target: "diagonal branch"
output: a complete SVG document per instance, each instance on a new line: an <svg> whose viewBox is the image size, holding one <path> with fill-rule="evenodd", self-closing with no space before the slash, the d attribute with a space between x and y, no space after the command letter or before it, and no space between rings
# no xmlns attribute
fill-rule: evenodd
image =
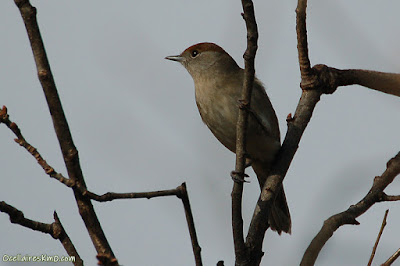
<svg viewBox="0 0 400 266"><path fill-rule="evenodd" d="M195 259L196 266L202 266L201 252L201 248L199 245L195 228L194 224L194 220L190 205L189 199L186 187L186 183L183 183L181 186L177 187L178 195L177 195L182 201L184 208L190 236L192 244L192 247Z"/></svg>
<svg viewBox="0 0 400 266"><path fill-rule="evenodd" d="M42 86L48 105L50 113L52 117L53 123L63 156L68 173L69 178L81 186L86 187L80 164L77 150L74 144L64 112L61 103L53 77L47 57L36 18L36 9L30 4L29 0L14 0L20 12L26 28L31 45L37 69L38 76ZM99 221L92 205L90 199L83 197L79 192L74 192L79 211L95 247L97 252L101 254L106 254L113 258L115 257L111 248L102 229ZM116 261L115 265L119 264Z"/></svg>
<svg viewBox="0 0 400 266"><path fill-rule="evenodd" d="M16 143L23 147L37 160L38 164L42 167L46 174L62 183L70 188L76 184L72 180L65 177L60 173L59 173L52 167L46 162L36 148L27 142L23 136L17 124L13 122L9 119L9 115L8 115L6 106L2 106L4 107L0 110L0 124L3 123L18 137L14 139Z"/></svg>
<svg viewBox="0 0 400 266"><path fill-rule="evenodd" d="M278 153L272 166L270 174L266 181L262 190L255 209L246 240L246 244L251 248L250 252L261 252L262 245L267 227L264 224L265 217L269 212L270 205L269 202L273 199L275 194L279 189L297 150L302 136L312 116L314 108L320 99L320 97L326 88L317 83L318 78L315 74L314 70L310 68L310 63L308 55L306 28L306 11L307 1L303 0L299 0L296 11L297 15L297 23L296 28L297 34L299 61L300 65L302 94L293 117L289 115L287 120L288 128L286 135L281 148Z"/></svg>
<svg viewBox="0 0 400 266"><path fill-rule="evenodd" d="M388 266L392 265L395 260L399 257L400 257L400 247L388 260L384 262L381 266Z"/></svg>
<svg viewBox="0 0 400 266"><path fill-rule="evenodd" d="M375 255L378 245L382 235L384 229L387 223L386 222L389 211L389 209L388 208L385 212L385 213L377 238L373 247L369 261L367 265L369 266L371 265Z"/></svg>
<svg viewBox="0 0 400 266"><path fill-rule="evenodd" d="M384 173L380 176L375 177L373 184L371 188L364 198L354 205L352 205L345 211L332 216L325 221L321 229L311 242L304 254L300 265L304 266L309 265L314 265L319 253L325 244L337 229L341 226L347 224L359 224L356 218L363 214L365 212L373 205L377 202L381 202L384 195L383 190L393 181L396 176L400 174L400 152L387 163L387 167Z"/></svg>
<svg viewBox="0 0 400 266"><path fill-rule="evenodd" d="M18 224L24 227L37 231L51 235L54 239L58 239L61 243L69 256L75 258L74 265L83 265L83 262L73 244L63 227L56 212L54 212L54 222L50 224L35 221L24 217L23 212L10 205L3 201L0 201L0 211L8 214L10 218L11 223Z"/></svg>

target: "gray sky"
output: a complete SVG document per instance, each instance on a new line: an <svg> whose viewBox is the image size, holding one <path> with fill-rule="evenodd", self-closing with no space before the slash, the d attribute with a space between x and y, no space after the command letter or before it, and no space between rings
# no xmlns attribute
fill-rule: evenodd
<svg viewBox="0 0 400 266"><path fill-rule="evenodd" d="M230 218L230 195L232 184L229 173L234 167L234 155L219 144L201 121L195 104L193 81L184 68L175 63L164 60L164 56L178 54L190 45L204 41L215 42L224 48L243 67L242 55L246 47L245 30L240 1L113 1L31 1L38 10L38 20L56 82L77 148L88 187L95 193L148 191L173 188L187 182L204 264L215 265L218 260L224 260L227 265L233 265L234 260ZM292 235L279 236L268 231L264 243L264 265L297 265L304 251L326 218L349 207L363 197L371 187L373 177L383 173L387 161L399 151L399 98L357 86L341 87L334 95L323 96L305 133L284 183L293 222ZM324 63L337 68L361 68L400 73L399 1L310 1L308 12L309 49L312 64ZM127 200L94 204L104 230L120 263L124 265L194 265L193 256L181 202L175 198L159 198L150 200ZM0 31L2 35L0 46L0 104L8 107L10 118L19 125L25 137L58 172L66 173L45 100L37 76L26 32L18 10L12 0L0 2ZM95 265L95 252L78 212L71 190L47 177L34 159L14 142L12 133L3 124L0 128L0 199L22 210L27 218L52 223L52 213L56 209L64 226L87 265ZM286 115L294 112L300 95L295 28L296 0L286 1L255 1L260 38L256 62L257 77L265 83L280 122L282 140L286 131ZM377 251L375 263L383 263L399 246L400 205L394 203L380 203L359 218L360 226L345 226L339 229L320 254L317 265L366 265L385 211L390 208L388 223ZM61 245L49 236L10 223L7 215L0 214L0 254L66 254ZM246 183L244 201L244 220L247 228L258 193L258 185L251 171L250 185ZM397 179L386 192L399 195L400 183Z"/></svg>

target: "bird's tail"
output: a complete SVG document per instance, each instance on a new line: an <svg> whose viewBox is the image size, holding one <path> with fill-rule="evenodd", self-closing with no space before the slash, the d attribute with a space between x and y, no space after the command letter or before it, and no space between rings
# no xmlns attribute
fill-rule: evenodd
<svg viewBox="0 0 400 266"><path fill-rule="evenodd" d="M285 193L282 185L277 193L275 199L271 202L270 212L268 215L268 222L271 229L275 231L280 235L282 231L291 234L291 219L289 209L287 203ZM259 161L253 161L252 166L257 176L261 188L261 190L265 182L269 172L269 166L263 162Z"/></svg>

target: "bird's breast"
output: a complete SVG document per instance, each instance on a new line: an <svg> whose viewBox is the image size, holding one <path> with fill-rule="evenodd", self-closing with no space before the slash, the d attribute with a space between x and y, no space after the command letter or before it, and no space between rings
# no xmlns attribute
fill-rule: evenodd
<svg viewBox="0 0 400 266"><path fill-rule="evenodd" d="M227 94L226 89L210 86L197 86L195 92L197 106L203 121L208 127L219 141L230 150L234 152L236 144L236 125L238 114L237 100L238 100L236 95Z"/></svg>

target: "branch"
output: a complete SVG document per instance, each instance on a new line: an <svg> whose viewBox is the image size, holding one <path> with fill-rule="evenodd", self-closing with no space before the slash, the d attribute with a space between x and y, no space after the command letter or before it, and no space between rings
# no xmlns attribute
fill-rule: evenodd
<svg viewBox="0 0 400 266"><path fill-rule="evenodd" d="M391 94L398 83L399 76L393 77L399 74L390 74L375 72L348 70L339 70L322 65L316 65L311 69L308 50L306 23L306 14L307 0L298 0L298 5L296 9L296 29L297 35L299 64L301 75L301 81L300 85L303 91L293 118L290 113L287 119L288 129L282 146L276 157L271 170L270 175L265 183L255 209L246 240L246 244L255 252L262 247L265 232L267 228L263 224L263 219L269 212L269 202L273 199L275 194L279 189L296 152L302 136L312 116L313 111L322 94L330 94L334 92L338 86L354 84L357 82L364 86L369 86L375 89L379 90L378 84L384 87L383 81L388 81L391 85L385 86L392 89L381 90ZM369 78L362 76L367 72L374 75ZM358 77L350 79L351 75Z"/></svg>
<svg viewBox="0 0 400 266"><path fill-rule="evenodd" d="M388 73L368 70L356 69L348 69L342 70L320 64L321 65L315 65L312 69L319 80L310 80L315 83L313 86L317 86L318 82L319 84L327 87L326 93L333 93L339 86L360 85L375 90L400 97L400 74L394 73ZM308 85L310 84L302 84L302 86Z"/></svg>
<svg viewBox="0 0 400 266"><path fill-rule="evenodd" d="M53 123L63 156L68 173L69 178L83 187L86 187L80 164L77 150L74 144L64 112L61 103L53 77L47 57L36 18L36 9L30 4L29 0L14 0L20 12L26 28L36 64L38 76L42 86L48 105L50 113L52 117ZM113 258L115 257L103 231L93 207L90 199L84 197L79 193L74 192L79 211L91 238L92 242L96 249L97 253L105 254ZM114 263L116 266L118 263Z"/></svg>
<svg viewBox="0 0 400 266"><path fill-rule="evenodd" d="M56 172L54 168L49 165L43 158L40 154L37 149L27 142L23 136L17 124L13 122L9 119L9 115L8 115L6 106L2 106L4 107L0 110L0 124L3 123L18 137L14 141L24 148L37 160L38 164L42 167L46 174L62 183L70 188L76 184L72 180L65 177L60 173Z"/></svg>
<svg viewBox="0 0 400 266"><path fill-rule="evenodd" d="M119 199L127 199L146 198L148 199L156 197L171 196L176 196L181 199L184 207L186 219L192 244L193 253L195 258L196 266L202 266L201 249L199 245L195 228L194 223L193 215L191 210L190 203L186 187L186 183L182 183L181 185L174 189L157 191L147 192L118 193L110 192L106 193L102 195L98 195L94 193L87 190L83 191L80 191L83 195L93 200L100 202L105 202L114 200ZM97 258L100 261L109 261L110 259L108 256L99 254Z"/></svg>
<svg viewBox="0 0 400 266"><path fill-rule="evenodd" d="M321 96L326 90L325 84L319 83L319 77L314 69L311 69L308 54L306 30L306 12L307 1L299 0L297 11L297 34L299 61L300 65L302 94L293 117L289 115L287 120L288 128L283 144L276 157L269 176L268 176L260 195L251 222L246 240L246 244L251 248L250 252L260 253L266 229L264 218L269 212L270 205L269 202L273 199L275 194L279 189L297 150L302 136L312 116L313 111Z"/></svg>
<svg viewBox="0 0 400 266"><path fill-rule="evenodd" d="M331 71L337 72L339 86L354 85L360 85L375 90L400 97L400 74L392 73L387 73L368 70L356 69L350 69L342 70L331 68Z"/></svg>
<svg viewBox="0 0 400 266"><path fill-rule="evenodd" d="M376 240L370 257L369 261L367 265L369 266L371 265L376 252L377 247L379 243L381 237L384 229L386 225L386 221L389 211L389 209L387 209L384 216L381 227Z"/></svg>
<svg viewBox="0 0 400 266"><path fill-rule="evenodd" d="M384 173L380 176L375 177L373 184L370 190L363 199L356 204L351 206L345 211L332 216L325 221L321 229L312 241L305 252L300 265L304 266L307 265L314 265L319 253L324 245L339 227L346 224L359 224L359 222L355 219L365 212L373 205L377 202L383 201L384 194L383 191L394 179L400 172L400 152L387 163L387 168Z"/></svg>
<svg viewBox="0 0 400 266"><path fill-rule="evenodd" d="M325 75L329 80L324 80L325 86L329 84L331 94L339 86L353 85L355 84L363 86L386 93L398 96L400 96L400 74L388 73L366 70L354 69L340 70L322 65L315 66L312 70L308 54L307 34L306 23L306 16L307 0L298 0L298 4L296 10L296 29L297 35L299 64L301 73L301 88L315 86L317 81L315 79L318 75L315 71L316 69L327 68L326 72L330 72L330 75Z"/></svg>
<svg viewBox="0 0 400 266"><path fill-rule="evenodd" d="M195 228L194 223L194 221L191 209L188 195L185 182L182 185L177 188L178 192L178 196L182 201L184 208L190 236L192 244L192 247L195 259L196 266L202 266L201 252L201 248L199 245Z"/></svg>
<svg viewBox="0 0 400 266"><path fill-rule="evenodd" d="M69 187L72 187L83 196L99 202L105 202L117 199L124 199L145 198L149 199L154 197L169 196L176 196L181 199L184 206L186 218L192 243L193 250L197 266L201 266L202 262L200 253L201 249L198 243L196 232L194 225L194 221L186 188L186 184L182 183L179 187L169 190L133 193L116 193L110 192L100 195L89 191L84 187L77 184L70 179L66 178L61 174L56 172L42 157L38 151L26 141L16 123L11 121L7 112L7 108L4 105L0 112L0 124L3 123L17 136L16 142L26 149L30 154L36 158L39 164L49 176L54 178ZM104 265L109 265L116 262L116 259L106 254L98 254L97 259Z"/></svg>
<svg viewBox="0 0 400 266"><path fill-rule="evenodd" d="M106 202L118 199L127 199L146 198L148 199L156 197L169 196L175 196L180 197L180 193L181 186L185 184L183 183L182 185L174 189L148 192L137 192L123 193L119 193L109 192L102 195L99 195L94 193L87 190L82 190L81 192L83 195L88 197L93 200L100 202Z"/></svg>
<svg viewBox="0 0 400 266"><path fill-rule="evenodd" d="M400 199L400 195L387 195L384 193L382 197L382 201L399 201Z"/></svg>
<svg viewBox="0 0 400 266"><path fill-rule="evenodd" d="M247 32L247 48L244 54L245 65L243 87L241 97L237 124L236 133L236 163L233 177L234 181L232 192L232 226L235 251L236 265L240 265L244 263L248 260L248 256L244 240L243 228L242 207L243 181L244 182L246 158L246 140L248 120L248 109L250 105L255 73L254 62L257 49L258 32L254 12L253 2L250 0L242 0L243 11L242 15L245 21Z"/></svg>
<svg viewBox="0 0 400 266"><path fill-rule="evenodd" d="M306 30L306 16L307 0L299 0L296 10L296 22L297 44L299 64L301 75L301 80L303 85L306 86L303 82L308 81L312 74L311 65L308 53L307 28Z"/></svg>
<svg viewBox="0 0 400 266"><path fill-rule="evenodd" d="M400 247L388 260L381 265L382 266L388 266L392 265L392 264L400 255Z"/></svg>
<svg viewBox="0 0 400 266"><path fill-rule="evenodd" d="M54 239L58 239L61 243L69 256L75 258L74 265L83 265L83 262L73 244L63 227L56 212L54 212L54 222L50 224L35 221L25 218L23 212L17 209L3 201L0 201L0 211L8 214L10 218L11 223L18 224L24 227L37 231L51 235Z"/></svg>

